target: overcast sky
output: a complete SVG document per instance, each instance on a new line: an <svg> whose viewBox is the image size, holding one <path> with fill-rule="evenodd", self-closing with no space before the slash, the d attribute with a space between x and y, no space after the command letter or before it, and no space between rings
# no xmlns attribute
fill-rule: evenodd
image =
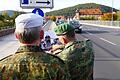
<svg viewBox="0 0 120 80"><path fill-rule="evenodd" d="M120 9L120 2L119 4L120 0L59 0L54 0L54 8L52 9L41 9L45 12L49 12L48 11L61 9L67 7L73 6L78 4L87 3L96 3L105 5L110 6L112 6L112 1L113 1L113 7L119 9ZM27 11L31 12L33 9L24 9L20 8L20 3L19 2L21 1L17 0L0 0L0 11L3 10L18 10L22 11L20 10Z"/></svg>

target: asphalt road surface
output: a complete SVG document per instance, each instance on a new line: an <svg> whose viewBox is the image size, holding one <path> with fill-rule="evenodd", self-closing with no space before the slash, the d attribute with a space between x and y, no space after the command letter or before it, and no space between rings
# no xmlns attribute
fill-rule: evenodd
<svg viewBox="0 0 120 80"><path fill-rule="evenodd" d="M76 34L77 37L76 37L78 40L86 38L90 39L93 43L94 45L95 59L94 76L95 80L120 80L120 29L107 28L103 28L95 26L83 25L83 30L82 34Z"/></svg>
<svg viewBox="0 0 120 80"><path fill-rule="evenodd" d="M95 59L94 72L94 76L95 80L120 80L120 29L107 28L103 28L95 26L93 26L83 25L83 31L82 33L78 33L76 34L76 38L79 40L84 40L84 38L89 38L93 43L94 50L95 54ZM12 34L2 37L0 37L0 59L5 58L3 57L7 56L11 54L14 54L18 47L19 47L18 44L19 44L17 40L15 38L14 34Z"/></svg>
<svg viewBox="0 0 120 80"><path fill-rule="evenodd" d="M18 44L19 44L17 40L15 38L14 34L11 34L6 36L0 37L0 59L1 59L12 54L14 54L19 46Z"/></svg>

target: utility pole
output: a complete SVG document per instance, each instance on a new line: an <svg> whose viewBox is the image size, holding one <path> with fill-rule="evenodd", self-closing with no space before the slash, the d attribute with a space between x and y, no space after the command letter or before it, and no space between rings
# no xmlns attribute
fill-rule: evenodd
<svg viewBox="0 0 120 80"><path fill-rule="evenodd" d="M112 1L112 17L111 22L111 26L113 26L113 18L114 20L113 15L113 4L114 4L113 0Z"/></svg>

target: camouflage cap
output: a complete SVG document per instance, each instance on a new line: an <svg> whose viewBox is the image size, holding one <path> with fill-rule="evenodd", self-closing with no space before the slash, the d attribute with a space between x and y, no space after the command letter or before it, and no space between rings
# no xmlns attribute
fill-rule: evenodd
<svg viewBox="0 0 120 80"><path fill-rule="evenodd" d="M63 35L70 31L74 30L74 27L71 25L67 23L62 23L64 24L61 24L55 27L54 30L54 31L56 34L56 35L60 36L58 35Z"/></svg>

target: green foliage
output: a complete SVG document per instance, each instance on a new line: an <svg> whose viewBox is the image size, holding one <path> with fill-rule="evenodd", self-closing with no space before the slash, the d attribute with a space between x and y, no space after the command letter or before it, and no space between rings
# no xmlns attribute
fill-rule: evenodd
<svg viewBox="0 0 120 80"><path fill-rule="evenodd" d="M117 14L117 21L120 21L120 11L118 11Z"/></svg>
<svg viewBox="0 0 120 80"><path fill-rule="evenodd" d="M10 17L13 19L15 19L20 13L16 11L15 11L13 15L13 16Z"/></svg>
<svg viewBox="0 0 120 80"><path fill-rule="evenodd" d="M75 14L76 9L88 9L95 8L93 9L97 8L101 9L103 13L104 11L106 13L111 12L112 8L107 6L102 5L93 3L87 3L85 4L80 4L75 6L62 9L49 12L45 12L47 13L44 15L50 16L54 15L55 16L60 16L58 15L65 16L74 16ZM116 12L117 10L118 9L114 9L112 10Z"/></svg>
<svg viewBox="0 0 120 80"><path fill-rule="evenodd" d="M98 20L93 16L89 17L80 17L80 20Z"/></svg>
<svg viewBox="0 0 120 80"><path fill-rule="evenodd" d="M101 18L101 20L105 20L110 21L113 19L113 20L117 20L117 15L116 14L106 13L108 14L104 14Z"/></svg>
<svg viewBox="0 0 120 80"><path fill-rule="evenodd" d="M6 18L2 15L0 15L0 21L4 22L4 18Z"/></svg>
<svg viewBox="0 0 120 80"><path fill-rule="evenodd" d="M11 17L13 21L14 24L15 22L15 18L22 13L15 11L13 15L12 17L11 15Z"/></svg>
<svg viewBox="0 0 120 80"><path fill-rule="evenodd" d="M4 24L1 20L0 22L0 27L3 27L4 25Z"/></svg>
<svg viewBox="0 0 120 80"><path fill-rule="evenodd" d="M107 7L102 5L100 8L101 9L103 13L109 13L107 12L111 13L112 12L112 8L107 6ZM119 11L117 9L113 8L113 12Z"/></svg>
<svg viewBox="0 0 120 80"><path fill-rule="evenodd" d="M3 11L1 15L0 16L0 30L5 29L11 28L14 27L15 23L15 18L19 15L24 13L25 12L20 12L14 11L12 16L9 16L8 12L7 11Z"/></svg>
<svg viewBox="0 0 120 80"><path fill-rule="evenodd" d="M14 27L14 23L12 22L4 22L0 21L0 30L3 29L11 28Z"/></svg>
<svg viewBox="0 0 120 80"><path fill-rule="evenodd" d="M120 21L120 17L119 18L118 16L117 21Z"/></svg>
<svg viewBox="0 0 120 80"><path fill-rule="evenodd" d="M4 15L5 20L10 20L11 19L9 15L5 10L4 12L2 12L3 17Z"/></svg>

